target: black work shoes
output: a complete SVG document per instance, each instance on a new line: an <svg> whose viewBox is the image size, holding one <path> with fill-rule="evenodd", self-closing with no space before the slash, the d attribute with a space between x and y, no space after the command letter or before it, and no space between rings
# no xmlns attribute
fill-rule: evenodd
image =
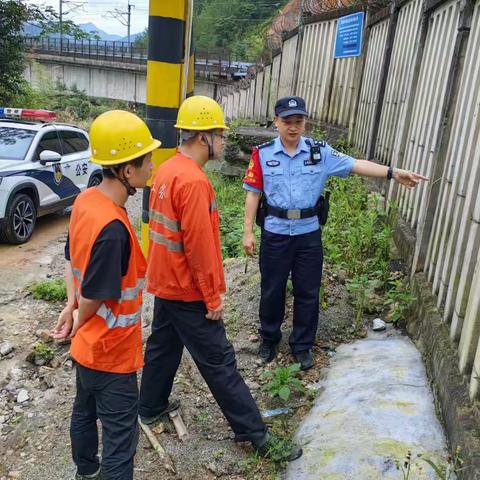
<svg viewBox="0 0 480 480"><path fill-rule="evenodd" d="M290 462L299 458L303 454L303 450L295 444L293 442L283 439L272 433L268 432L263 441L259 444L252 443L252 446L257 454L270 460L276 463Z"/></svg>
<svg viewBox="0 0 480 480"><path fill-rule="evenodd" d="M298 363L302 366L300 368L302 371L310 369L314 364L313 356L311 350L307 350L293 354L296 363Z"/></svg>
<svg viewBox="0 0 480 480"><path fill-rule="evenodd" d="M278 351L278 344L270 344L263 341L260 346L259 351L259 356L261 360L265 363L269 363L274 360L277 355Z"/></svg>
<svg viewBox="0 0 480 480"><path fill-rule="evenodd" d="M147 425L151 425L155 423L161 419L163 417L169 413L173 411L178 409L180 406L180 402L177 400L172 400L164 410L158 414L154 416L150 417L145 417L140 415L140 419L143 424Z"/></svg>
<svg viewBox="0 0 480 480"><path fill-rule="evenodd" d="M87 475L82 475L78 473L76 473L74 480L103 480L103 476L101 472L101 470L99 467L98 471L93 474Z"/></svg>

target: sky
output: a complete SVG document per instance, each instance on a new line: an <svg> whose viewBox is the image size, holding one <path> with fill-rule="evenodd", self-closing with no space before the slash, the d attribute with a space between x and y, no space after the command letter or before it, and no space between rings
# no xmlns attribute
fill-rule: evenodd
<svg viewBox="0 0 480 480"><path fill-rule="evenodd" d="M117 9L127 12L128 0L63 0L63 8L64 12L70 11L67 18L78 24L89 23L93 23L100 29L110 34L115 34L123 36L127 36L127 27L117 20L108 17L108 12ZM131 28L131 34L143 31L147 27L148 21L148 6L149 0L130 0L130 4L134 6L132 9ZM58 12L59 8L59 0L27 0L29 3L41 6L53 6Z"/></svg>

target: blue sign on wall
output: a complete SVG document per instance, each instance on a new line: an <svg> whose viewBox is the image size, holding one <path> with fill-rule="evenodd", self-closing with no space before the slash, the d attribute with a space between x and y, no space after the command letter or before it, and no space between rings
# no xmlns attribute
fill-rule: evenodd
<svg viewBox="0 0 480 480"><path fill-rule="evenodd" d="M355 57L361 55L364 19L364 12L359 12L338 19L337 24L335 51L334 58L340 58Z"/></svg>

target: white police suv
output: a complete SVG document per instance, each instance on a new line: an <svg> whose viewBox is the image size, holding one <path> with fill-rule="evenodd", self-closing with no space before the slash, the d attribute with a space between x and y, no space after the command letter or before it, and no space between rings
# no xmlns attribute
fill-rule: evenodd
<svg viewBox="0 0 480 480"><path fill-rule="evenodd" d="M35 110L0 108L0 240L19 245L29 240L33 232L38 216L60 210L72 204L78 194L88 187L99 184L102 180L101 167L90 162L91 153L87 132L75 126L53 122L56 117L54 112L43 110Z"/></svg>

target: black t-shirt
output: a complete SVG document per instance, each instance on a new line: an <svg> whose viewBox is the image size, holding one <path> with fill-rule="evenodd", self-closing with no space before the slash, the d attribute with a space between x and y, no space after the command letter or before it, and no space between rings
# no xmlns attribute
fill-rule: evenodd
<svg viewBox="0 0 480 480"><path fill-rule="evenodd" d="M124 224L120 220L115 220L107 225L100 233L94 244L88 265L81 286L83 298L95 300L116 300L121 298L121 278L126 275L131 252L130 245L130 235ZM69 238L67 238L65 249L65 258L70 261L70 255Z"/></svg>

